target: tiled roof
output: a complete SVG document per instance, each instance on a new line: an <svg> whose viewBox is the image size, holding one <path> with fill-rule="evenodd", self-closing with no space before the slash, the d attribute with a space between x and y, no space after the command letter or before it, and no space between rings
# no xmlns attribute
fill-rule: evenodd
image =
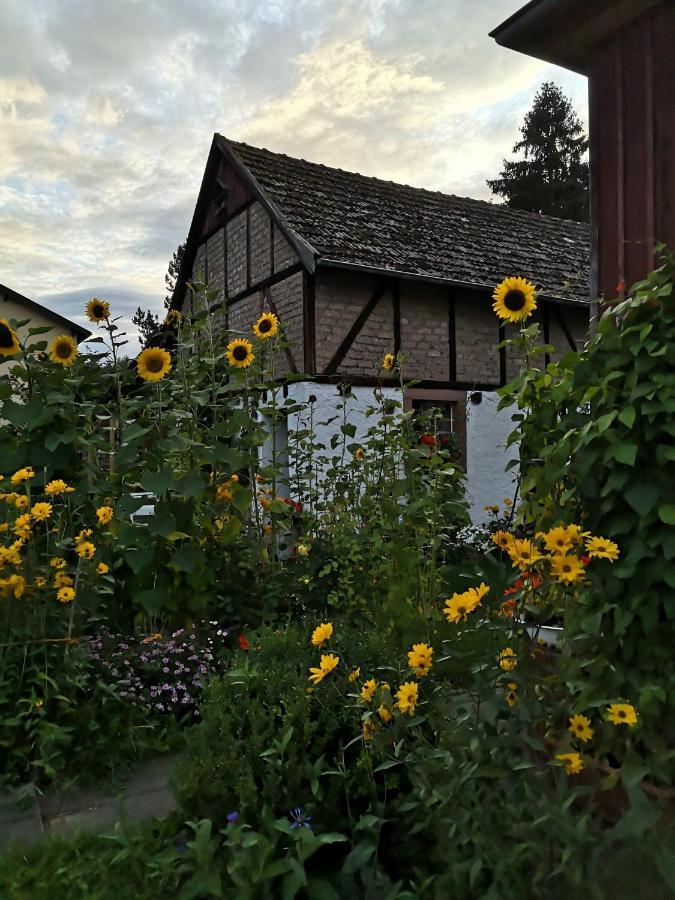
<svg viewBox="0 0 675 900"><path fill-rule="evenodd" d="M288 226L320 257L342 263L478 285L494 285L507 275L520 274L534 281L546 296L586 302L589 291L590 230L588 225L508 208L502 205L416 188L333 168L219 138L254 177L266 197L278 207Z"/></svg>

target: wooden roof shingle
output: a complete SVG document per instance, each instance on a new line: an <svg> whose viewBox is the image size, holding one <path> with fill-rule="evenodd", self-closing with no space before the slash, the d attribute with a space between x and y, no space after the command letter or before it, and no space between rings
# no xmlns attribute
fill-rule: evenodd
<svg viewBox="0 0 675 900"><path fill-rule="evenodd" d="M455 283L491 287L507 275L521 274L534 282L546 297L587 302L589 289L590 227L585 224L508 208L503 205L417 188L298 159L217 136L217 143L249 172L264 196L275 208L286 226L322 264L333 263Z"/></svg>

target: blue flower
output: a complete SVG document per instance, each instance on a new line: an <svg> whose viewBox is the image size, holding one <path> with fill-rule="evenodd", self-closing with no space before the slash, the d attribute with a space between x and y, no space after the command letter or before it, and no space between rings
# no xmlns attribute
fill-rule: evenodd
<svg viewBox="0 0 675 900"><path fill-rule="evenodd" d="M228 823L235 823L238 821L239 817L239 813L236 811L232 811L227 814L226 819Z"/></svg>
<svg viewBox="0 0 675 900"><path fill-rule="evenodd" d="M303 812L301 807L297 807L289 811L289 816L291 820L291 828L295 829L300 827L311 828L311 816L307 815Z"/></svg>

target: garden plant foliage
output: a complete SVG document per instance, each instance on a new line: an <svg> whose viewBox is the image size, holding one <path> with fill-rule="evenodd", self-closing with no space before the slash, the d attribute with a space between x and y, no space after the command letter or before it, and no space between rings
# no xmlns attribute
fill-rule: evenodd
<svg viewBox="0 0 675 900"><path fill-rule="evenodd" d="M197 320L168 322L170 351L149 348L135 370L109 358L59 367L17 352L12 377L26 396L3 402L18 419L2 438L14 455L6 471L6 491L40 504L52 478L73 487L27 535L3 570L7 689L23 702L23 717L2 735L23 777L44 767L31 730L42 716L57 735L69 725L54 693L38 684L43 662L16 670L17 652L59 653L71 672L91 665L115 709L144 717L167 735L155 705L170 644L192 648L176 678L203 676L191 715L177 714L181 694L169 687L172 720L183 722L184 754L174 781L179 810L164 822L117 828L113 835L52 842L32 852L18 848L0 862L0 884L9 896L176 897L556 898L569 895L668 898L675 890L672 700L672 452L674 264L668 260L627 298L608 306L586 348L546 367L536 327L526 321L537 305L534 285L509 277L494 292L494 313L519 327L513 341L527 362L518 380L503 390L503 404L512 406L518 452L518 498L494 498L491 535L468 533L461 469L434 416L420 424L405 412L405 358L386 355L380 375L400 388L400 400L375 392L369 432L359 436L349 421L347 388L329 446L318 442L316 400L301 405L283 396L280 374L283 325L267 312L246 336L221 331L215 295L202 291ZM48 379L59 402L49 416L64 416L63 393L91 385L86 431L75 394L65 406L75 447L58 441L63 467L45 449L51 429L20 415L30 398L29 379ZM155 515L142 528L130 518L141 489L156 496ZM21 509L6 500L6 553L11 553ZM289 467L277 442L290 415L301 423L289 442ZM58 601L57 572L71 579L75 598ZM541 639L550 625L565 626L557 647ZM131 670L124 686L108 683L118 663ZM48 560L58 553L66 564L51 574ZM66 684L72 709L87 704ZM116 355L114 322L102 319ZM48 662L50 679L61 671L57 657ZM105 408L115 427L96 425Z"/></svg>

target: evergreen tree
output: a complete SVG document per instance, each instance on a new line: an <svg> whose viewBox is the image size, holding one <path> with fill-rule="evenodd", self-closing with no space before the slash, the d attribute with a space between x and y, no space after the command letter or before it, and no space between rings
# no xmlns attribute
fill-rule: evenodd
<svg viewBox="0 0 675 900"><path fill-rule="evenodd" d="M163 319L158 315L153 314L150 310L144 310L139 306L130 321L138 328L141 347L145 348L153 337L160 329ZM164 307L167 311L170 307L171 300L182 262L186 246L186 240L175 249L168 266L168 270L165 276L165 284L168 292L164 300Z"/></svg>
<svg viewBox="0 0 675 900"><path fill-rule="evenodd" d="M578 221L588 221L589 186L589 167L585 157L588 147L588 141L580 121L569 100L557 85L546 81L539 90L521 128L522 139L515 144L513 153L523 153L525 159L512 161L504 160L500 178L486 181L493 193L503 197L510 207Z"/></svg>

